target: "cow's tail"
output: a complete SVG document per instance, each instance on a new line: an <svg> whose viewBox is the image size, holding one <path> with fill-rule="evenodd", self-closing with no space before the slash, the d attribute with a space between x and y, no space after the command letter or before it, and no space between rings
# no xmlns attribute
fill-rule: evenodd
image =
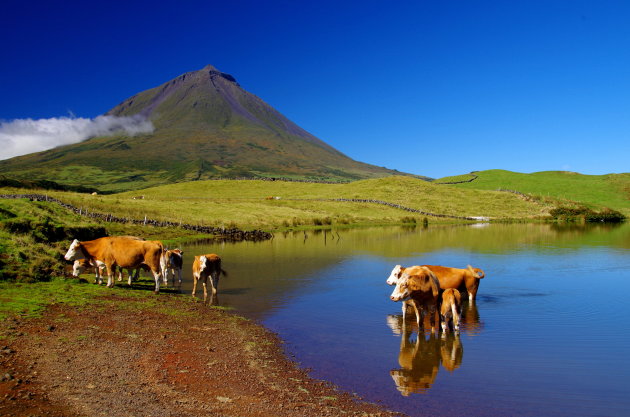
<svg viewBox="0 0 630 417"><path fill-rule="evenodd" d="M227 277L228 275L227 271L223 270L225 269L220 268L220 273L223 274L224 277Z"/></svg>
<svg viewBox="0 0 630 417"><path fill-rule="evenodd" d="M481 279L485 277L485 275L484 271L479 268L474 268L470 265L467 266L467 267L470 272L471 272L473 276L479 279Z"/></svg>

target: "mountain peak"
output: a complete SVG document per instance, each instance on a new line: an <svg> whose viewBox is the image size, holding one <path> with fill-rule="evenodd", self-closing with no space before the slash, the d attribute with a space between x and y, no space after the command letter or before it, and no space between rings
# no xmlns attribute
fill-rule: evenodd
<svg viewBox="0 0 630 417"><path fill-rule="evenodd" d="M211 78L214 77L219 76L231 82L233 82L237 84L236 80L232 75L222 72L212 65L208 64L201 70L199 71L208 73L211 77Z"/></svg>

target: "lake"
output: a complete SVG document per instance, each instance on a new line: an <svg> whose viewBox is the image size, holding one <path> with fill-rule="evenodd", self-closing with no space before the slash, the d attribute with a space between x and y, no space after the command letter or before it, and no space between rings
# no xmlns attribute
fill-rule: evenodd
<svg viewBox="0 0 630 417"><path fill-rule="evenodd" d="M630 416L630 311L627 300L630 287L630 226L560 226L544 224L483 225L461 226L361 228L277 234L272 241L185 245L184 291L191 291L191 261L195 254L218 253L229 276L220 280L218 304L231 307L275 332L286 342L285 351L316 378L328 380L365 399L411 415L478 416L541 416L545 415ZM401 305L388 299L393 289L384 282L395 265L431 264L465 268L469 264L485 271L474 306L466 302L460 335L418 333L411 313L403 332Z"/></svg>

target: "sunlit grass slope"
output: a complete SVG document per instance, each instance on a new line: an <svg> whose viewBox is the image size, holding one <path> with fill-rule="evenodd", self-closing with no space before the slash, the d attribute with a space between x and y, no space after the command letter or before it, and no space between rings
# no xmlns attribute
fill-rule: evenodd
<svg viewBox="0 0 630 417"><path fill-rule="evenodd" d="M571 172L557 171L547 171L528 174L519 173L503 170L489 170L474 173L479 177L471 182L453 185L459 189L475 190L489 190L506 189L519 191L528 194L545 197L551 197L561 200L569 200L579 202L593 209L605 207L621 211L626 214L630 214L630 174L586 175ZM453 181L453 177L436 180L436 182L442 182Z"/></svg>
<svg viewBox="0 0 630 417"><path fill-rule="evenodd" d="M303 183L296 182L247 180L215 180L180 183L146 189L141 191L95 196L73 193L50 193L72 204L92 210L126 217L171 220L197 224L270 229L289 226L318 224L318 220L327 220L333 224L362 224L399 223L403 217L411 216L420 219L422 215L379 204L331 201L339 198L380 200L431 213L459 216L482 216L496 218L530 218L547 214L551 206L543 203L528 201L514 194L494 191L469 190L431 184L421 180L402 176L365 180L342 184Z"/></svg>

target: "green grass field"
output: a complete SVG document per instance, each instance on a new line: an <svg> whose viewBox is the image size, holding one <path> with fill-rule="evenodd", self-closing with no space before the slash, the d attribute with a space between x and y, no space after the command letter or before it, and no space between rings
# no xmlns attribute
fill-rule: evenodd
<svg viewBox="0 0 630 417"><path fill-rule="evenodd" d="M471 183L452 185L439 185L408 177L398 176L337 184L250 180L212 180L181 183L110 195L94 195L83 193L44 190L0 189L0 194L36 193L45 194L85 210L132 219L150 219L208 226L235 227L246 230L259 229L270 231L318 227L344 227L360 225L382 225L408 223L421 223L428 217L429 224L460 222L464 220L428 216L373 202L332 201L336 199L378 200L430 213L461 217L488 217L495 220L526 220L547 218L550 211L559 206L585 204L595 208L608 207L628 213L630 209L627 193L630 174L597 177L560 173L516 174L505 171L478 172L479 178ZM52 202L0 199L0 280L41 281L62 273L63 258L68 242L74 238L87 240L106 235L136 235L148 239L158 239L168 244L183 240L206 237L177 227L166 228L98 221L80 216ZM542 197L530 198L508 192L495 190L499 188L516 190Z"/></svg>
<svg viewBox="0 0 630 417"><path fill-rule="evenodd" d="M576 173L559 171L549 171L525 174L502 170L489 170L474 173L479 177L471 182L448 186L464 190L486 190L509 189L540 197L548 197L563 201L579 202L590 208L597 209L605 207L620 211L626 215L630 215L630 173L601 175L585 175ZM467 176L458 176L439 179L435 182L442 182L459 180Z"/></svg>
<svg viewBox="0 0 630 417"><path fill-rule="evenodd" d="M401 223L401 219L410 217L420 219L425 215L374 203L341 202L330 199L366 199L379 200L432 213L463 217L480 216L498 219L515 218L533 218L546 215L553 204L529 201L510 193L491 191L469 190L437 185L409 177L395 176L386 178L365 180L342 184L325 184L276 181L224 180L215 180L180 183L112 195L91 195L63 192L48 192L53 196L65 202L93 211L131 218L147 218L213 226L234 226L244 229L256 228L270 230L301 225L313 225L327 218L331 224L384 224ZM429 221L446 221L439 218L429 217Z"/></svg>

